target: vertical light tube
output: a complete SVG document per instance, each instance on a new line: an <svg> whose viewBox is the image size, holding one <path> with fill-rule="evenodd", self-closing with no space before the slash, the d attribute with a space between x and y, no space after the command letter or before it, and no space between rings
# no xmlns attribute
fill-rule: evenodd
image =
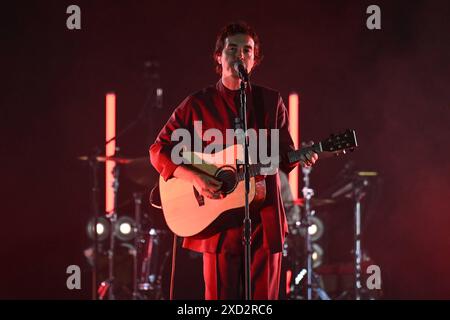
<svg viewBox="0 0 450 320"><path fill-rule="evenodd" d="M292 137L294 143L295 149L299 149L300 134L299 121L299 95L296 93L291 93L289 96L289 113L290 133ZM289 174L289 183L292 195L293 195L293 199L298 199L299 191L299 168L297 165Z"/></svg>
<svg viewBox="0 0 450 320"><path fill-rule="evenodd" d="M106 141L108 141L116 136L116 97L115 93L111 92L106 94ZM115 162L111 161L106 161L105 166L105 210L107 214L112 212L114 208L114 195L113 182L114 178L113 171L115 167ZM116 143L115 139L106 145L105 156L114 156L115 152Z"/></svg>

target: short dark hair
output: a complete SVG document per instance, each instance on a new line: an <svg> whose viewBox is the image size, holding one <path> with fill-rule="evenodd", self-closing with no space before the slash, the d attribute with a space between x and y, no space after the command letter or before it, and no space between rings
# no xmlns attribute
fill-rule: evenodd
<svg viewBox="0 0 450 320"><path fill-rule="evenodd" d="M217 61L217 57L222 54L223 49L225 44L225 39L230 36L238 34L244 34L250 36L253 40L255 45L254 50L254 58L255 62L254 67L260 64L263 58L261 48L261 44L258 36L250 25L243 21L237 21L230 23L221 29L217 36L215 48L213 55L215 66L216 73L220 75L222 74L222 67Z"/></svg>

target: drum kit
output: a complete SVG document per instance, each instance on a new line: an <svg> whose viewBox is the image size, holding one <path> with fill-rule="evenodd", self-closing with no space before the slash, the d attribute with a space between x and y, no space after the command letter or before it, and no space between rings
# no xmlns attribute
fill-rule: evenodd
<svg viewBox="0 0 450 320"><path fill-rule="evenodd" d="M171 251L167 245L170 240L170 234L167 230L154 226L147 212L142 211L142 193L138 192L133 193L134 211L134 217L118 213L117 190L119 186L119 172L133 182L141 187L151 186L158 178L147 157L130 158L115 156L80 156L79 160L88 161L93 171L92 203L94 213L88 224L87 231L90 238L93 242L92 246L85 250L85 255L92 268L93 288L92 299L108 300L123 299L148 300L146 299L158 300L167 298L164 293L163 286L163 276L167 266ZM109 161L115 163L113 188L114 186L115 207L113 211L100 216L97 202L99 190L96 171L99 163L105 163Z"/></svg>
<svg viewBox="0 0 450 320"><path fill-rule="evenodd" d="M286 279L288 299L312 300L317 299L323 300L338 299L374 299L379 297L380 292L368 292L363 283L363 272L373 262L361 245L362 229L362 210L361 202L368 192L369 185L373 183L372 179L377 176L377 172L369 171L359 171L353 170L346 173L344 177L339 177L339 181L332 187L328 198L314 198L314 191L310 186L310 174L313 168L302 168L303 178L303 198L284 202L287 209L287 215L289 231L284 247L283 255L288 262L286 268L291 274L290 279ZM338 203L343 202L343 198L348 199L347 203L353 207L353 224L348 231L353 232L351 244L346 248L354 261L343 260L324 263L324 251L317 241L324 236L324 224L317 213L329 212L336 213ZM330 282L347 282L338 288L334 285L325 284L324 278L329 279L331 276L334 280ZM341 241L333 238L327 234L329 241ZM291 209L296 206L299 208L298 213Z"/></svg>
<svg viewBox="0 0 450 320"><path fill-rule="evenodd" d="M89 162L94 174L92 191L93 217L88 225L88 233L93 242L93 246L84 252L92 268L93 288L92 299L148 299L157 300L170 298L165 294L163 277L168 268L171 254L171 235L168 229L156 228L148 214L142 210L142 193L134 193L134 218L118 215L117 210L113 210L115 214L100 215L98 208L98 185L96 169L99 163L113 161L118 169L114 175L115 198L119 184L119 172L139 186L148 187L154 185L158 178L157 174L151 166L148 157L130 158L114 156L108 157L96 155L92 157L84 156L77 159ZM336 268L329 265L322 266L322 270L318 268L323 263L323 249L315 242L324 235L324 224L315 211L334 205L342 195L354 200L354 245L352 249L354 260L350 272L353 276L353 291L346 294L354 299L362 299L362 282L361 275L365 262L361 242L361 201L366 192L370 176L377 173L365 174L357 171L344 186L337 189L327 198L314 198L314 191L310 186L309 178L312 168L302 168L303 180L302 199L284 200L289 228L289 234L285 243L283 253L290 276L286 281L287 299L335 299L327 291L322 280L322 275L329 269L338 272ZM159 196L151 193L151 205L160 209L153 198ZM115 238L120 240L117 244Z"/></svg>

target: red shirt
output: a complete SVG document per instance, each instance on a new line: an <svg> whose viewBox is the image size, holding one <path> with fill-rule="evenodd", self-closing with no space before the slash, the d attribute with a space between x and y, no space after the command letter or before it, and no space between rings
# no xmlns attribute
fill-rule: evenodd
<svg viewBox="0 0 450 320"><path fill-rule="evenodd" d="M202 131L212 128L218 129L226 138L226 129L234 129L235 118L239 117L239 90L230 90L223 85L220 79L216 85L207 87L187 97L174 111L172 115L160 132L155 142L150 148L150 155L151 163L165 180L171 178L177 166L171 159L171 150L179 141L171 142L171 133L178 128L185 128L194 135L194 121L202 121ZM288 130L288 114L279 92L254 84L247 88L247 120L248 128L261 129L279 129L279 150L282 160L279 168L288 173L296 165L289 165L284 159L283 155L294 149L292 140ZM279 175L266 175L266 197L263 204L258 210L263 232L264 245L273 252L281 252L287 228L286 218L281 198ZM239 227L234 226L201 240L194 237L185 238L183 244L185 248L201 252L233 252L240 251L242 246ZM207 146L207 142L203 142L203 147ZM270 136L267 142L270 146ZM257 225L253 229L259 229ZM244 208L239 209L242 213ZM259 219L255 220L258 225Z"/></svg>

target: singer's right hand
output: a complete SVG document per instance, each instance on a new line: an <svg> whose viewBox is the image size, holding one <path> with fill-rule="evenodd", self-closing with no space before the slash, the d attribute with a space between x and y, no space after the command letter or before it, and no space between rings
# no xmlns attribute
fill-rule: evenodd
<svg viewBox="0 0 450 320"><path fill-rule="evenodd" d="M222 186L222 182L217 180L210 176L202 173L195 173L193 180L193 184L197 191L201 194L211 199L223 199L224 195L220 190Z"/></svg>

